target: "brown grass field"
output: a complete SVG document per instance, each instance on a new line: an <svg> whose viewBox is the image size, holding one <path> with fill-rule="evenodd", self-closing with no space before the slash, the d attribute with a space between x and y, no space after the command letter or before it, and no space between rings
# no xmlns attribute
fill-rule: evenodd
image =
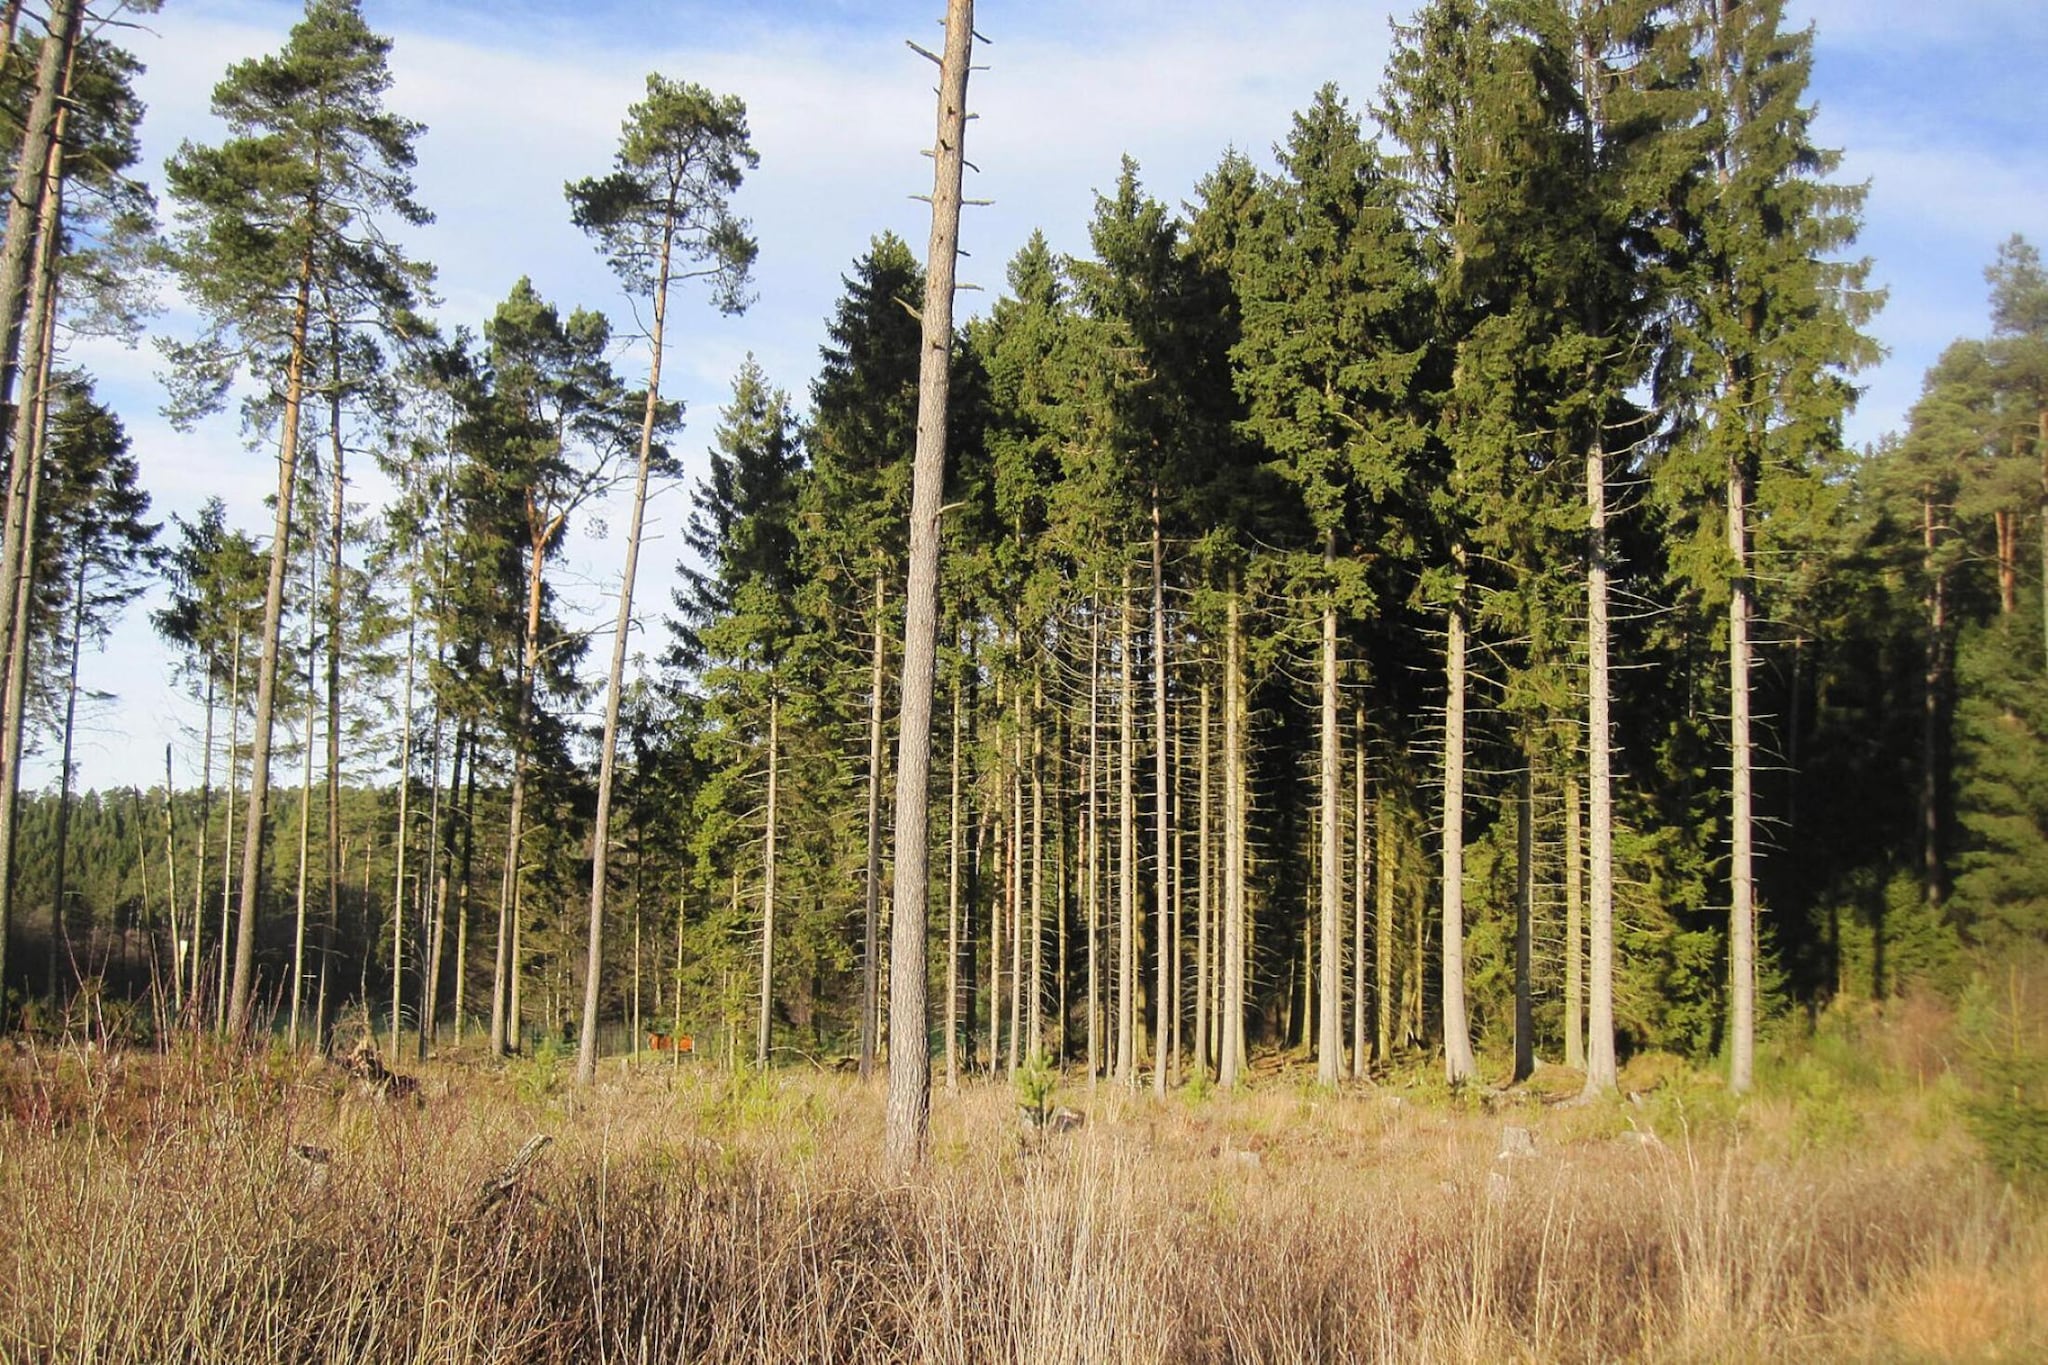
<svg viewBox="0 0 2048 1365"><path fill-rule="evenodd" d="M1947 1087L1908 1080L1869 1095L1728 1100L1708 1079L1637 1069L1649 1095L1583 1107L1546 1103L1543 1089L1453 1100L1420 1080L1327 1092L1275 1073L1237 1096L1180 1092L1164 1103L1068 1076L1056 1097L1087 1117L1075 1132L1027 1137L1009 1086L983 1081L935 1094L928 1173L910 1186L879 1178L881 1087L805 1070L732 1077L701 1061L611 1060L586 1092L545 1057L496 1068L436 1061L411 1099L377 1099L331 1064L283 1053L251 1055L186 1041L162 1051L19 1043L0 1048L0 1360L81 1362L660 1361L2048 1360L2048 1224L2037 1201L1992 1175L1957 1121ZM1530 1130L1534 1155L1499 1156L1509 1127ZM541 1133L553 1142L507 1179L515 1153ZM1550 1072L1552 1099L1577 1078Z"/></svg>

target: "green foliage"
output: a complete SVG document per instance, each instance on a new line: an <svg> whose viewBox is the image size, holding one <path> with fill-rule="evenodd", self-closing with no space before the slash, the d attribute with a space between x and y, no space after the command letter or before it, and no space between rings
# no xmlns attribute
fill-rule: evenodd
<svg viewBox="0 0 2048 1365"><path fill-rule="evenodd" d="M1964 995L1960 1026L1978 1093L1964 1105L1965 1116L1993 1166L2008 1177L2038 1186L2048 1181L2048 1021L2047 965L2036 950L2023 960L2007 962L2004 972L1987 972L1976 979Z"/></svg>

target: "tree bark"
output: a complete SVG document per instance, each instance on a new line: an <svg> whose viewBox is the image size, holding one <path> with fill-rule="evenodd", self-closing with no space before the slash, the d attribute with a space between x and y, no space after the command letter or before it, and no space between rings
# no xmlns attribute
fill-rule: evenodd
<svg viewBox="0 0 2048 1365"><path fill-rule="evenodd" d="M299 827L288 1045L295 1050L299 1047L302 1015L310 860L310 831L316 721L318 710L317 674L318 670L318 645L316 633L309 625L306 661L307 694L299 817ZM309 548L306 579L307 602L317 601L318 555Z"/></svg>
<svg viewBox="0 0 2048 1365"><path fill-rule="evenodd" d="M1589 670L1588 777L1590 812L1589 1000L1585 1092L1590 1095L1613 1090L1617 1083L1613 1009L1612 728L1610 714L1609 640L1609 577L1605 464L1603 444L1597 437L1589 443L1586 464L1586 495L1589 512L1588 569L1588 664Z"/></svg>
<svg viewBox="0 0 2048 1365"><path fill-rule="evenodd" d="M1464 995L1463 906L1464 775L1466 667L1466 625L1464 604L1454 601L1449 613L1447 649L1447 695L1444 748L1441 920L1442 953L1441 968L1442 1019L1447 1080L1454 1086L1471 1082L1475 1069Z"/></svg>
<svg viewBox="0 0 2048 1365"><path fill-rule="evenodd" d="M930 1058L927 1032L928 790L939 563L939 524L944 483L955 277L957 262L967 87L972 47L972 0L949 0L937 122L932 233L927 257L916 452L914 458L897 776L890 1010L892 1045L884 1153L890 1172L900 1178L921 1164L927 1144Z"/></svg>
<svg viewBox="0 0 2048 1365"><path fill-rule="evenodd" d="M402 697L401 741L399 757L397 825L395 841L392 937L390 1055L394 1064L399 1060L403 993L404 907L409 827L416 639L418 606L416 592L410 595L406 658Z"/></svg>
<svg viewBox="0 0 2048 1365"><path fill-rule="evenodd" d="M1137 1006L1137 898L1138 860L1136 831L1135 750L1135 669L1132 655L1133 635L1130 574L1125 571L1119 601L1120 690L1119 703L1119 894L1116 1056L1116 1079L1127 1087L1136 1085L1138 1011Z"/></svg>
<svg viewBox="0 0 2048 1365"><path fill-rule="evenodd" d="M56 822L49 955L49 985L52 1004L57 1003L59 970L61 965L60 944L66 934L62 909L67 889L68 848L76 710L83 621L89 557L81 553L74 578L65 707L61 743L59 803Z"/></svg>
<svg viewBox="0 0 2048 1365"><path fill-rule="evenodd" d="M1353 851L1353 925L1351 1019L1351 1074L1354 1079L1365 1080L1369 1073L1368 1041L1366 1032L1368 891L1370 866L1367 817L1367 738L1365 710L1361 707L1356 710L1354 724L1355 737L1352 847Z"/></svg>
<svg viewBox="0 0 2048 1365"><path fill-rule="evenodd" d="M655 431L660 405L660 388L671 259L670 236L664 232L653 292L650 371L642 418L632 507L608 677L593 839L593 855L583 1008L577 1071L578 1084L588 1085L595 1075L597 1022L610 848L610 825L616 774L617 741L626 658L630 642L632 607L648 496Z"/></svg>
<svg viewBox="0 0 2048 1365"><path fill-rule="evenodd" d="M1214 942L1211 887L1211 768L1210 764L1211 684L1205 679L1199 689L1198 715L1196 896L1197 900L1197 928L1193 1072L1196 1078L1207 1078L1213 1054L1210 1049L1212 1014L1210 1006Z"/></svg>
<svg viewBox="0 0 2048 1365"><path fill-rule="evenodd" d="M779 818L780 718L779 698L771 683L769 714L766 830L764 845L762 940L755 1066L765 1069L772 1049L774 954L776 930Z"/></svg>
<svg viewBox="0 0 2048 1365"><path fill-rule="evenodd" d="M963 682L956 676L952 690L951 725L948 772L949 793L947 901L948 905L945 1034L946 1085L949 1091L957 1089L959 1070L961 900L961 869L962 847L960 824L962 811L961 760L963 723Z"/></svg>
<svg viewBox="0 0 2048 1365"><path fill-rule="evenodd" d="M1565 1066L1575 1068L1585 1067L1583 958L1584 954L1583 887L1584 851L1582 841L1583 820L1579 780L1575 774L1567 776L1564 798L1565 895L1566 899L1564 1027Z"/></svg>
<svg viewBox="0 0 2048 1365"><path fill-rule="evenodd" d="M863 1080L871 1078L879 1044L879 991L881 847L881 796L884 743L883 708L886 657L885 610L886 579L878 567L874 582L874 614L868 727L869 743L866 825L866 857L862 971L862 1009L860 1074Z"/></svg>
<svg viewBox="0 0 2048 1365"><path fill-rule="evenodd" d="M1750 1089L1753 1076L1755 976L1751 791L1750 594L1746 525L1747 477L1739 459L1729 469L1727 488L1727 535L1731 561L1729 647L1731 702L1731 921L1730 944L1731 1000L1731 1091L1740 1094ZM1595 995L1591 1048L1596 1065L1601 1044L1597 977L1599 973L1600 822L1596 790L1593 839Z"/></svg>
<svg viewBox="0 0 2048 1365"><path fill-rule="evenodd" d="M1245 888L1246 816L1244 656L1238 583L1233 575L1227 594L1224 702L1224 843L1223 970L1220 994L1221 1002L1219 1084L1234 1089L1246 1064L1244 1020L1244 985L1246 958Z"/></svg>
<svg viewBox="0 0 2048 1365"><path fill-rule="evenodd" d="M1154 1094L1163 1099L1167 1091L1172 962L1170 924L1170 829L1167 694L1168 650L1164 604L1162 516L1158 486L1154 483L1151 494L1152 599L1151 606L1155 831L1155 987L1153 993L1154 1019Z"/></svg>
<svg viewBox="0 0 2048 1365"><path fill-rule="evenodd" d="M1341 740L1340 736L1337 644L1338 626L1334 595L1326 597L1322 615L1320 738L1320 926L1317 1037L1318 1083L1332 1087L1340 1081L1343 1069L1341 956L1342 948ZM1334 537L1327 537L1324 546L1325 575L1334 573L1335 550Z"/></svg>

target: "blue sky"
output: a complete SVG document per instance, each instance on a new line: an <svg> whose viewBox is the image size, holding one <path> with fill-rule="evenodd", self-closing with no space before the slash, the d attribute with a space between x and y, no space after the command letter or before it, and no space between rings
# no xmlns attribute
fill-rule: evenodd
<svg viewBox="0 0 2048 1365"><path fill-rule="evenodd" d="M607 169L621 118L652 69L745 98L762 164L738 197L761 242L757 302L743 318L721 318L696 296L676 299L665 388L689 408L679 450L697 471L735 368L748 351L801 400L842 274L875 233L890 228L921 250L928 224L912 195L929 189L930 67L904 47L905 37L936 47L938 0L813 0L745 5L702 0L364 0L370 23L395 39L393 108L429 126L420 148L419 197L439 218L412 238L415 253L439 266L444 323L478 325L522 273L558 303L606 307L626 337L636 326L616 283L564 212L562 182ZM1389 18L1411 8L1326 0L1251 5L1210 0L1051 0L1025 5L983 2L976 26L991 39L970 92L975 195L997 201L965 224L963 278L986 286L962 305L981 308L1001 285L1003 265L1036 226L1061 250L1082 252L1093 192L1112 183L1122 153L1134 154L1154 195L1178 203L1228 145L1262 158L1318 85L1334 79L1357 106L1375 97L1387 49ZM2048 140L2039 85L2048 63L2048 7L2037 0L1791 0L1792 23L1815 23L1819 141L1846 152L1840 179L1871 182L1861 244L1890 300L1871 329L1888 351L1849 430L1862 443L1896 426L1917 392L1921 373L1951 338L1984 330L1983 266L2013 231L2048 245ZM129 424L158 513L189 513L210 493L224 496L238 525L267 528L261 499L275 483L272 454L247 448L229 418L181 435L161 421L156 355L95 342L74 349ZM299 7L267 0L176 0L130 40L148 70L145 144L152 181L181 139L216 140L206 98L228 62L279 47ZM168 656L146 628L149 601L136 609L102 655L85 660L85 684L120 696L93 709L79 743L80 782L89 787L160 781L164 744L171 743L181 785L197 777L196 709L170 683ZM636 604L645 631L634 647L657 650L689 493L679 485L655 501ZM610 617L622 547L615 539L578 543L562 580L573 615L595 629ZM165 330L189 330L192 320L168 297ZM645 354L622 344L621 371L640 373Z"/></svg>

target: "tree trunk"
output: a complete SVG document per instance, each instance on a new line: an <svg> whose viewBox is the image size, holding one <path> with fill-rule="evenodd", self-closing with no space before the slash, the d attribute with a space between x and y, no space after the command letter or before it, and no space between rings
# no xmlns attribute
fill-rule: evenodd
<svg viewBox="0 0 2048 1365"><path fill-rule="evenodd" d="M868 727L869 747L866 823L866 859L862 970L862 1006L860 1076L864 1080L871 1078L879 1043L879 941L881 862L881 796L884 743L883 710L886 658L885 608L886 580L879 567L875 573L872 660Z"/></svg>
<svg viewBox="0 0 2048 1365"><path fill-rule="evenodd" d="M1043 721L1043 683L1041 670L1035 678L1031 717L1031 750L1030 787L1031 791L1029 925L1031 939L1029 953L1030 990L1028 1031L1030 1056L1042 1056L1046 1050L1043 1008L1046 990L1043 958L1045 899L1045 812Z"/></svg>
<svg viewBox="0 0 2048 1365"><path fill-rule="evenodd" d="M1375 1027L1376 1055L1383 1066L1391 1062L1393 1019L1393 970L1395 943L1395 896L1398 853L1387 785L1383 782L1375 804L1376 849L1375 864Z"/></svg>
<svg viewBox="0 0 2048 1365"><path fill-rule="evenodd" d="M767 805L764 851L762 938L756 1055L756 1067L766 1069L772 1047L774 956L776 925L779 816L780 719L779 698L771 683L769 706Z"/></svg>
<svg viewBox="0 0 2048 1365"><path fill-rule="evenodd" d="M25 708L39 502L48 425L48 392L54 351L62 196L63 136L68 111L59 109L38 144L33 122L25 138L0 266L0 301L5 304L6 352L0 378L0 399L12 394L16 400L3 529L0 533L0 639L6 650L4 709L0 715L0 880L0 984L5 982L6 943L11 933L16 886L18 795L25 737ZM23 231L21 270L27 270L33 256L27 309L21 307L22 282L14 276L17 226ZM33 394L15 394L14 366L23 341L27 343L24 370L35 381ZM75 34L78 12L61 4L51 18L53 41L61 23ZM65 38L60 83L68 89L71 47ZM44 43L43 63L51 59L51 42ZM34 207L22 200L25 185ZM40 70L37 101L42 99Z"/></svg>
<svg viewBox="0 0 2048 1365"><path fill-rule="evenodd" d="M233 900L233 878L235 870L235 812L239 770L239 706L243 648L243 632L240 614L237 610L233 624L234 635L230 693L230 733L228 739L227 789L224 823L219 964L215 998L215 1027L224 1034L228 1027L228 976L230 965L228 948Z"/></svg>
<svg viewBox="0 0 2048 1365"><path fill-rule="evenodd" d="M203 930L206 887L206 857L210 832L211 782L217 681L215 660L209 648L204 660L206 673L204 726L202 744L202 775L199 818L195 841L196 846L190 943L185 953L189 963L187 995L196 1010L204 995L202 971Z"/></svg>
<svg viewBox="0 0 2048 1365"><path fill-rule="evenodd" d="M1443 763L1444 776L1441 893L1441 991L1446 1077L1454 1087L1472 1081L1475 1069L1464 995L1463 901L1464 779L1466 663L1466 625L1464 604L1454 601L1449 613L1447 649L1447 695ZM1462 552L1453 553L1462 565Z"/></svg>
<svg viewBox="0 0 2048 1365"><path fill-rule="evenodd" d="M1137 866L1135 768L1135 670L1132 655L1133 633L1130 574L1125 571L1119 601L1120 696L1119 701L1119 894L1116 1056L1116 1079L1127 1087L1136 1085L1137 1043Z"/></svg>
<svg viewBox="0 0 2048 1365"><path fill-rule="evenodd" d="M610 826L616 771L617 734L622 703L623 677L632 626L632 606L648 496L655 427L657 422L670 271L670 237L665 230L659 257L652 304L650 372L643 413L632 507L608 677L593 839L593 860L583 1005L577 1072L578 1084L588 1085L595 1076L598 1004L602 972L602 949L610 850Z"/></svg>
<svg viewBox="0 0 2048 1365"><path fill-rule="evenodd" d="M1223 968L1220 995L1221 1002L1219 1084L1234 1089L1246 1064L1244 1021L1244 988L1246 957L1245 868L1247 803L1246 799L1244 654L1238 585L1234 575L1227 592L1224 703L1224 845Z"/></svg>
<svg viewBox="0 0 2048 1365"><path fill-rule="evenodd" d="M1335 1086L1342 1077L1343 1064L1341 959L1342 935L1341 752L1337 650L1338 626L1334 595L1326 598L1322 615L1320 723L1320 926L1317 1031L1317 1080L1322 1085ZM1335 551L1334 536L1325 539L1324 560L1326 575L1334 572Z"/></svg>
<svg viewBox="0 0 2048 1365"><path fill-rule="evenodd" d="M1751 795L1750 594L1746 526L1747 478L1739 462L1729 470L1727 489L1727 538L1733 566L1730 585L1731 787L1731 920L1730 947L1731 995L1731 1091L1740 1094L1751 1088L1753 1072L1755 978ZM1594 1012L1591 1048L1594 1065L1598 1065L1601 1025L1599 1013L1601 857L1600 794L1596 789L1593 836L1594 926Z"/></svg>
<svg viewBox="0 0 2048 1365"><path fill-rule="evenodd" d="M545 557L552 526L543 522L533 535L529 551L527 610L523 636L513 769L509 799L505 863L501 872L492 995L491 1056L501 1057L516 1046L518 1005L517 972L518 931L517 910L520 890L526 777L535 706ZM529 526L533 526L534 510L529 502Z"/></svg>
<svg viewBox="0 0 2048 1365"><path fill-rule="evenodd" d="M65 707L61 743L59 804L56 820L49 956L49 987L52 1004L57 1003L61 940L66 936L62 909L67 889L68 842L72 785L74 741L79 669L89 557L81 553L74 578Z"/></svg>
<svg viewBox="0 0 2048 1365"><path fill-rule="evenodd" d="M1525 761L1517 803L1517 862L1518 882L1515 941L1515 1026L1513 1079L1518 1082L1529 1078L1535 1071L1535 1054L1533 1004L1533 928L1535 885L1534 846L1534 756L1525 745Z"/></svg>
<svg viewBox="0 0 2048 1365"><path fill-rule="evenodd" d="M288 1045L295 1050L299 1047L305 962L310 848L311 802L314 766L313 758L318 700L317 686L318 658L317 634L309 624L306 663L307 695L299 818L290 1012L288 1028ZM307 603L317 600L317 554L309 551L307 563Z"/></svg>
<svg viewBox="0 0 2048 1365"><path fill-rule="evenodd" d="M1087 929L1087 1049L1088 1073L1091 1086L1103 1070L1101 979L1099 957L1099 933L1102 910L1101 881L1101 818L1099 806L1099 702L1101 682L1101 604L1098 593L1090 604L1090 660L1088 704L1088 733L1083 817L1088 821L1083 845L1088 867L1085 882Z"/></svg>
<svg viewBox="0 0 2048 1365"><path fill-rule="evenodd" d="M1941 825L1939 804L1941 707L1945 684L1946 614L1945 576L1937 563L1937 530L1931 493L1923 497L1923 562L1927 585L1925 604L1927 627L1923 681L1920 792L1921 855L1924 897L1929 909L1939 909L1942 899Z"/></svg>
<svg viewBox="0 0 2048 1365"><path fill-rule="evenodd" d="M928 788L939 561L939 523L944 483L955 274L957 263L966 95L972 44L972 0L949 0L934 157L933 223L927 261L917 436L913 475L899 735L891 969L891 1051L885 1153L891 1173L901 1178L922 1162L927 1140L930 1059L927 1032Z"/></svg>
<svg viewBox="0 0 2048 1365"><path fill-rule="evenodd" d="M962 809L961 765L963 718L963 681L956 676L952 690L951 725L948 772L949 790L947 901L948 907L945 1030L946 1085L949 1091L957 1089L959 1070L961 900L961 870L962 844L960 828Z"/></svg>
<svg viewBox="0 0 2048 1365"><path fill-rule="evenodd" d="M1152 591L1152 642L1156 896L1155 920L1154 1059L1154 1094L1163 1100L1167 1089L1168 1047L1171 955L1169 926L1170 888L1167 704L1168 651L1164 605L1162 516L1157 483L1151 489Z"/></svg>
<svg viewBox="0 0 2048 1365"><path fill-rule="evenodd" d="M1585 1067L1583 957L1584 953L1582 812L1579 780L1575 774L1567 776L1564 799L1565 893L1566 897L1564 1039L1565 1065L1576 1069Z"/></svg>
<svg viewBox="0 0 2048 1365"><path fill-rule="evenodd" d="M391 982L390 1055L394 1065L399 1060L403 993L404 905L409 827L417 614L417 593L410 594L406 659L402 696L401 743L399 758L397 827L395 840Z"/></svg>
<svg viewBox="0 0 2048 1365"><path fill-rule="evenodd" d="M1588 1095L1614 1090L1617 1080L1613 1011L1612 729L1610 717L1609 634L1609 575L1604 444L1597 438L1589 443L1586 464L1586 495L1589 512L1588 567L1588 663L1589 675L1588 752L1590 811L1590 976L1585 1090ZM1743 835L1747 839L1745 798Z"/></svg>
<svg viewBox="0 0 2048 1365"><path fill-rule="evenodd" d="M1212 1057L1210 1039L1212 1016L1210 1003L1214 943L1211 888L1211 779L1209 734L1211 721L1211 685L1206 679L1200 684L1198 709L1197 840L1196 874L1197 924L1193 1074L1199 1079L1208 1077Z"/></svg>
<svg viewBox="0 0 2048 1365"><path fill-rule="evenodd" d="M1355 737L1352 847L1353 851L1353 924L1351 1022L1351 1076L1363 1081L1370 1074L1366 1027L1368 882L1370 867L1367 819L1367 737L1365 712L1362 707L1356 710L1354 724Z"/></svg>
<svg viewBox="0 0 2048 1365"><path fill-rule="evenodd" d="M268 811L270 758L286 572L288 566L292 502L295 486L313 263L310 250L302 257L294 309L281 429L276 512L267 585L252 732L251 783L243 831L242 874L236 936L234 978L229 997L227 1031L231 1037L244 1038L250 1028L257 915L261 900L264 844Z"/></svg>

